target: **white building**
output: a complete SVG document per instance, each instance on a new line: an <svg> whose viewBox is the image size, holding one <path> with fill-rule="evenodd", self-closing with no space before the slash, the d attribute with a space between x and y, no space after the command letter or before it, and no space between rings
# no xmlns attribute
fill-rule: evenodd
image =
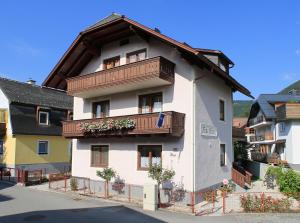
<svg viewBox="0 0 300 223"><path fill-rule="evenodd" d="M251 155L252 160L274 164L286 164L295 169L300 170L300 142L299 138L300 134L300 96L296 94L283 95L279 94L261 94L252 106L248 122L249 128L253 130L253 134L248 139L253 148Z"/></svg>
<svg viewBox="0 0 300 223"><path fill-rule="evenodd" d="M94 179L99 179L96 175L96 171L104 167L110 167L116 170L119 176L127 183L141 185L148 181L147 167L152 163L161 163L164 168L172 169L176 172L174 183L183 184L186 190L191 191L201 190L218 185L225 178L231 178L231 167L233 159L232 140L232 93L237 90L250 96L250 92L229 75L229 68L234 65L221 51L194 48L184 43L179 42L161 34L159 30L153 30L123 16L113 14L81 32L45 81L44 85L55 88L66 89L69 94L74 96L74 121L65 122L63 126L65 137L73 138L73 148L72 175ZM112 129L107 131L98 126L106 120L125 120L134 126L121 130ZM157 124L161 112L165 115L161 128ZM92 133L87 131L93 127L98 128L97 132ZM98 127L92 126L88 123L97 123ZM86 124L85 130L79 127Z"/></svg>

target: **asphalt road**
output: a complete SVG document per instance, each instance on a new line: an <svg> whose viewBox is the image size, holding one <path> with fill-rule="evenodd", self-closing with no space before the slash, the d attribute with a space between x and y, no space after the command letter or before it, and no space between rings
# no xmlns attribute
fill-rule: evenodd
<svg viewBox="0 0 300 223"><path fill-rule="evenodd" d="M111 223L123 222L121 223L148 222L170 222L174 223L181 222L189 222L226 223L233 222L246 223L250 222L263 223L296 223L300 222L300 215L291 214L281 215L243 215L235 216L231 215L216 217L197 217L189 215L169 212L165 211L150 212L141 210L140 208L128 206L124 206L120 204L87 198L72 197L62 194L51 192L39 191L39 190L15 186L0 182L0 223L22 223L26 222L51 223L69 222L76 223L96 223L105 222Z"/></svg>

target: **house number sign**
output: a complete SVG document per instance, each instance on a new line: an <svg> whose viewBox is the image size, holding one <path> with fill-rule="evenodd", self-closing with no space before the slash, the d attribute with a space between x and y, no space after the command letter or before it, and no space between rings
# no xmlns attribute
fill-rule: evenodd
<svg viewBox="0 0 300 223"><path fill-rule="evenodd" d="M203 136L207 136L216 137L217 135L217 131L215 127L214 126L203 123L201 123L200 126L201 135Z"/></svg>

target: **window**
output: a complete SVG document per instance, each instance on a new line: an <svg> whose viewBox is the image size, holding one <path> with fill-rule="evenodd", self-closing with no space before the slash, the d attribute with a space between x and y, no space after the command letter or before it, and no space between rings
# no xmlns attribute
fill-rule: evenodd
<svg viewBox="0 0 300 223"><path fill-rule="evenodd" d="M67 114L67 120L73 120L73 112L72 111L68 111Z"/></svg>
<svg viewBox="0 0 300 223"><path fill-rule="evenodd" d="M146 113L157 112L161 112L162 110L162 93L157 93L155 94L143 95L139 96L139 113Z"/></svg>
<svg viewBox="0 0 300 223"><path fill-rule="evenodd" d="M220 119L221 121L225 121L225 104L224 100L219 100L219 107Z"/></svg>
<svg viewBox="0 0 300 223"><path fill-rule="evenodd" d="M146 49L141 49L143 50L140 50L133 52L127 54L127 63L131 63L146 59Z"/></svg>
<svg viewBox="0 0 300 223"><path fill-rule="evenodd" d="M48 143L49 145L48 141L38 141L38 154L42 155L44 154L48 154Z"/></svg>
<svg viewBox="0 0 300 223"><path fill-rule="evenodd" d="M157 165L161 164L161 160L162 146L160 145L139 145L138 148L138 160L137 165L138 170L147 170L150 165L152 165L157 164Z"/></svg>
<svg viewBox="0 0 300 223"><path fill-rule="evenodd" d="M107 167L108 165L108 153L109 149L108 145L95 145L91 147L91 166L94 167Z"/></svg>
<svg viewBox="0 0 300 223"><path fill-rule="evenodd" d="M103 70L108 69L119 66L120 64L120 56L118 56L116 57L107 59L103 61L103 69L105 69Z"/></svg>
<svg viewBox="0 0 300 223"><path fill-rule="evenodd" d="M279 124L279 131L281 132L285 132L285 124L286 123L282 122L280 123Z"/></svg>
<svg viewBox="0 0 300 223"><path fill-rule="evenodd" d="M4 147L3 142L3 140L0 140L0 155L3 155L4 151L3 145Z"/></svg>
<svg viewBox="0 0 300 223"><path fill-rule="evenodd" d="M39 124L42 125L48 125L49 123L49 112L43 111L39 111Z"/></svg>
<svg viewBox="0 0 300 223"><path fill-rule="evenodd" d="M109 116L109 101L102 101L100 102L94 102L93 105L93 117L96 118L104 118L108 116Z"/></svg>
<svg viewBox="0 0 300 223"><path fill-rule="evenodd" d="M226 164L226 153L225 144L220 144L220 166L225 166Z"/></svg>

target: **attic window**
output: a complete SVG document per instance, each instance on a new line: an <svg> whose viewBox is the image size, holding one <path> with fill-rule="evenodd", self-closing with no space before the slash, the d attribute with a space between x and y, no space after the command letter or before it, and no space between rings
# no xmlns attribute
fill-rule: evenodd
<svg viewBox="0 0 300 223"><path fill-rule="evenodd" d="M39 116L39 124L42 125L49 125L49 112L45 111L39 111L38 118Z"/></svg>

